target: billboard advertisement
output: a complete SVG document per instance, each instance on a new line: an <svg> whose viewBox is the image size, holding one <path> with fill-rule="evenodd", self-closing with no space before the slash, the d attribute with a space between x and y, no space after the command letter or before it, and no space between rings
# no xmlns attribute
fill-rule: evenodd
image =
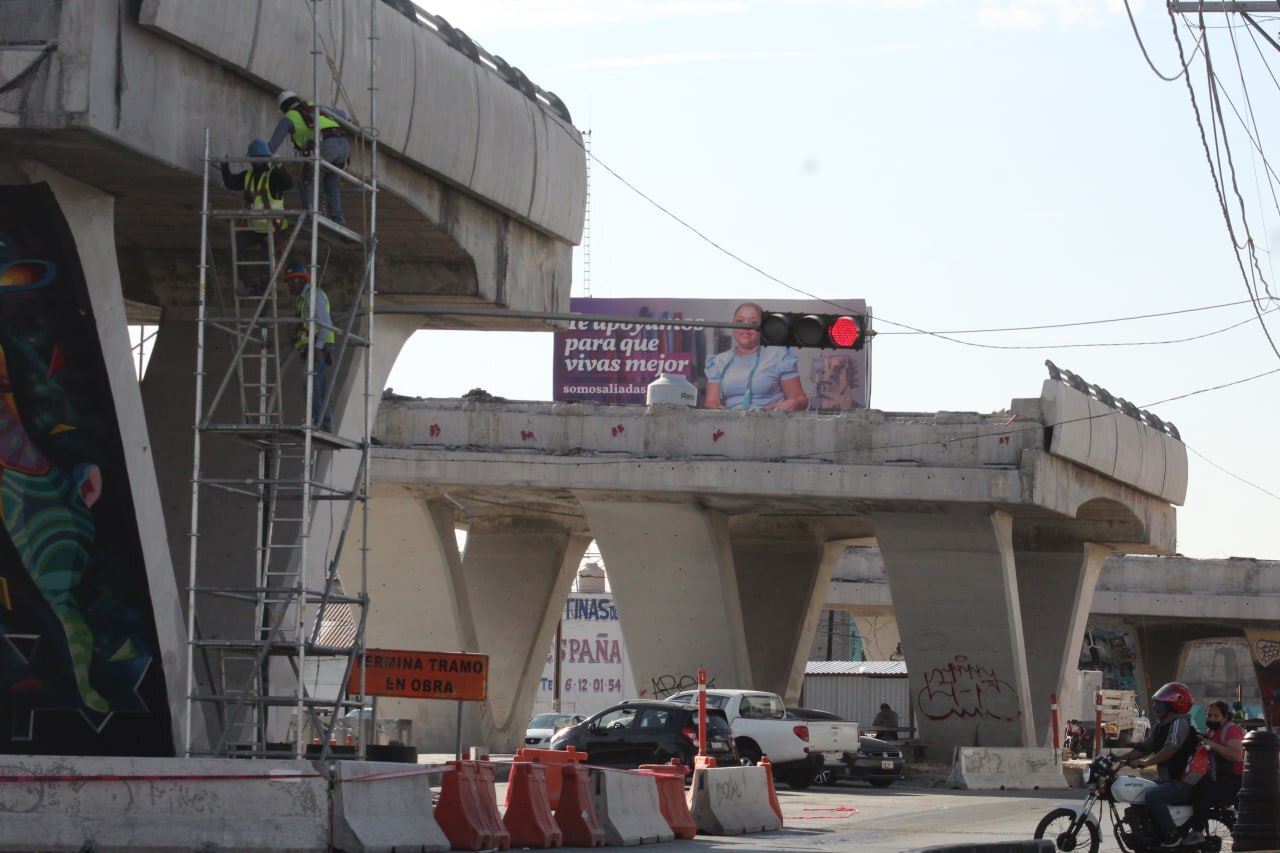
<svg viewBox="0 0 1280 853"><path fill-rule="evenodd" d="M769 347L760 345L758 333L726 328L699 328L696 320L758 322L761 312L867 313L864 299L814 300L632 299L572 298L571 311L596 318L571 321L568 329L555 332L554 401L586 401L616 405L645 405L648 385L663 374L681 374L696 387L698 407L803 411L837 411L869 407L869 350ZM688 324L648 325L641 320L650 317L666 321L688 320Z"/></svg>

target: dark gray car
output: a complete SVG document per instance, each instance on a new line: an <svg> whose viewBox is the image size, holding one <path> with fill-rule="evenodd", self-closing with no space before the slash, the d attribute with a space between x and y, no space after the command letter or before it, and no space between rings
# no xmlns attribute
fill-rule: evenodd
<svg viewBox="0 0 1280 853"><path fill-rule="evenodd" d="M562 750L572 747L588 754L587 764L633 769L643 764L664 764L675 758L691 769L698 750L698 713L695 705L662 701L645 700L623 702L601 711L582 722L560 730L552 736L550 748ZM739 764L728 721L722 710L708 708L707 713L707 739L706 754L715 758L720 767Z"/></svg>

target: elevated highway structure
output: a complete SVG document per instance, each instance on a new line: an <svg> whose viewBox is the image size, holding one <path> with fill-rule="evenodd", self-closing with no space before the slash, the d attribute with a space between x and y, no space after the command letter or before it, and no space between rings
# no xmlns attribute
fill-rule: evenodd
<svg viewBox="0 0 1280 853"><path fill-rule="evenodd" d="M497 750L518 742L561 606L586 543L595 538L609 572L637 685L691 677L704 667L719 686L763 687L797 700L809 645L837 563L848 543L880 544L914 689L928 700L920 735L934 745L1028 745L1049 740L1047 709L1031 699L1060 689L1075 661L1097 574L1109 553L1170 553L1174 545L1174 508L1185 492L1186 457L1180 442L1060 382L1047 381L1038 398L1018 399L1000 413L787 413L431 400L387 400L379 411L373 469L377 512L369 536L376 597L370 619L370 643L456 645L490 654L494 683L487 706L474 713L467 730ZM424 738L444 738L447 716L416 709ZM459 555L452 533L457 524L468 530L465 552Z"/></svg>

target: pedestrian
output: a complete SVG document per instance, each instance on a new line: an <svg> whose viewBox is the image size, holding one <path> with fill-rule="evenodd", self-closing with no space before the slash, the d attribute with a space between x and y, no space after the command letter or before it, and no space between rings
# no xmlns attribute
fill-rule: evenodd
<svg viewBox="0 0 1280 853"><path fill-rule="evenodd" d="M313 339L310 327L311 280L308 267L296 262L288 265L284 278L291 294L297 299L296 306L298 314L303 323L295 337L294 348L303 355L303 370L309 341L314 349L313 373L310 382L312 397L310 415L310 425L324 432L332 432L331 406L327 405L325 398L328 391L328 371L332 364L332 349L335 339L328 295L317 286L315 293L315 330ZM304 395L307 386L304 378Z"/></svg>
<svg viewBox="0 0 1280 853"><path fill-rule="evenodd" d="M311 157L314 149L316 135L316 105L311 102L303 102L294 91L286 90L280 93L278 103L283 116L274 130L267 146L273 154L287 137L292 139L295 150L300 156ZM350 156L349 141L343 128L335 118L348 119L347 113L341 109L321 105L319 117L320 156L325 162L341 169L346 169ZM328 169L322 169L321 181L328 218L339 224L345 224L340 192L340 179L337 173ZM313 210L316 204L310 165L303 164L301 189L304 209Z"/></svg>
<svg viewBox="0 0 1280 853"><path fill-rule="evenodd" d="M893 710L888 703L881 703L879 712L874 719L871 725L878 738L884 740L897 739L899 719L897 712Z"/></svg>
<svg viewBox="0 0 1280 853"><path fill-rule="evenodd" d="M247 156L254 159L249 168L241 172L232 172L228 163L219 163L224 184L227 189L242 191L246 208L253 210L284 210L284 193L293 187L292 178L285 169L273 165L269 144L261 139L253 139L247 148ZM235 232L237 263L237 294L241 296L261 296L269 276L266 272L250 273L255 263L264 270L271 258L270 243L274 235L283 235L289 227L289 221L283 217L241 220ZM283 240L277 237L275 261L279 261ZM251 261L248 266L243 265L246 260Z"/></svg>

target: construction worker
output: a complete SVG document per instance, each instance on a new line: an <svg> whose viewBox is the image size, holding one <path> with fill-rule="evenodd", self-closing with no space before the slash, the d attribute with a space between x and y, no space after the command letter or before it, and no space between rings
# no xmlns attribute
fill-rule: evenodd
<svg viewBox="0 0 1280 853"><path fill-rule="evenodd" d="M229 190L242 190L246 208L253 210L284 210L284 193L293 187L292 178L285 169L273 165L268 144L260 139L253 139L249 145L245 155L255 158L250 168L242 172L232 172L226 161L219 164L224 184ZM237 293L242 296L260 296L270 275L266 271L265 259L269 257L268 244L273 235L283 235L289 227L289 221L283 217L242 220L235 232L237 258L241 261L261 255L264 263L258 269L263 271L241 275L238 269ZM278 258L281 246L276 246Z"/></svg>
<svg viewBox="0 0 1280 853"><path fill-rule="evenodd" d="M328 369L332 364L332 349L335 342L329 299L322 289L316 287L315 331L313 340L309 323L310 315L311 282L308 267L296 262L288 265L283 277L291 294L297 299L296 306L302 324L295 337L294 346L303 356L303 370L305 366L306 350L310 341L314 349L314 370L311 380L311 425L325 432L332 432L332 418L325 399L328 389Z"/></svg>
<svg viewBox="0 0 1280 853"><path fill-rule="evenodd" d="M292 139L295 150L300 156L311 157L314 150L316 134L316 105L311 102L304 102L293 91L285 90L280 93L278 100L280 110L284 115L274 130L268 144L270 151L274 153L287 137ZM338 108L321 106L319 118L320 156L325 162L345 170L350 156L350 146L345 132L334 116L347 121L348 115ZM340 180L337 173L322 168L321 184L329 218L339 224L346 224L340 194ZM311 186L312 170L310 165L304 164L302 171L302 190L304 207L310 211L315 205L314 190Z"/></svg>

